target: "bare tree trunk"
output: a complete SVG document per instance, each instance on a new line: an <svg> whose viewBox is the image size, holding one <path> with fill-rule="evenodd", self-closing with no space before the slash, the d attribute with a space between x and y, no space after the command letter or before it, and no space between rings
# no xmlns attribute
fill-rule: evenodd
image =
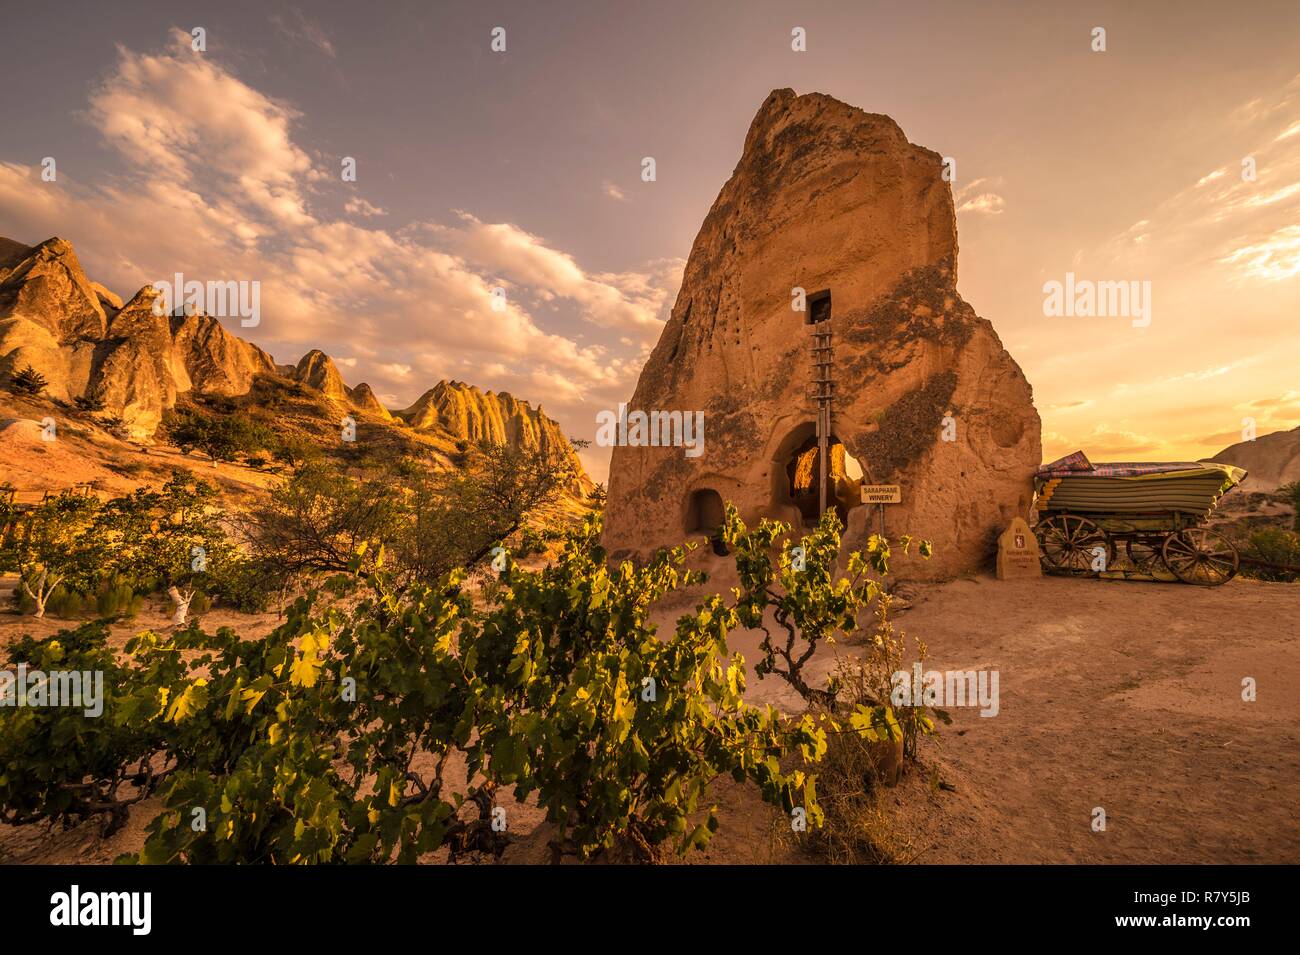
<svg viewBox="0 0 1300 955"><path fill-rule="evenodd" d="M168 595L173 600L175 607L172 623L177 626L181 626L186 623L188 610L194 594L193 590L183 595L176 586L172 585L168 589Z"/></svg>
<svg viewBox="0 0 1300 955"><path fill-rule="evenodd" d="M22 585L23 589L36 604L35 618L43 618L45 613L47 601L52 592L62 578L57 576L50 584L48 571L43 570L38 579L35 592L24 578Z"/></svg>

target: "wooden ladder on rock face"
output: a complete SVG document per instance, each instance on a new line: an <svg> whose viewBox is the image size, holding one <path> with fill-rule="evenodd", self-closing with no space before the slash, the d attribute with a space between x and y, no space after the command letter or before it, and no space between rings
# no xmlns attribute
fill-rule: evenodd
<svg viewBox="0 0 1300 955"><path fill-rule="evenodd" d="M825 512L827 506L829 473L828 464L828 447L831 430L831 415L835 381L832 374L833 356L832 335L827 323L819 323L812 326L813 398L817 401L818 414L816 428L818 446L819 486L819 515Z"/></svg>

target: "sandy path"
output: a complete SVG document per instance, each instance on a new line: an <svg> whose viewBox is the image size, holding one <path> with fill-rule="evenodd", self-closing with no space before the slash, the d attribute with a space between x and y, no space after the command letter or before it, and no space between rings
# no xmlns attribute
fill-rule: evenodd
<svg viewBox="0 0 1300 955"><path fill-rule="evenodd" d="M924 768L889 797L922 862L1300 862L1300 595L1300 587L1238 580L1222 588L1052 578L1005 583L984 576L926 589L914 608L896 617L899 627L929 644L928 670L998 669L1000 676L1000 710L996 717L981 718L975 709L952 709L953 723L921 750ZM750 679L750 698L792 708L797 698L777 681ZM731 642L752 664L760 635L745 632ZM932 793L923 778L933 767L957 792ZM1250 676L1258 682L1257 702L1241 701L1242 678ZM812 671L822 675L833 667L833 654L817 654ZM1091 831L1093 807L1106 809L1106 832Z"/></svg>

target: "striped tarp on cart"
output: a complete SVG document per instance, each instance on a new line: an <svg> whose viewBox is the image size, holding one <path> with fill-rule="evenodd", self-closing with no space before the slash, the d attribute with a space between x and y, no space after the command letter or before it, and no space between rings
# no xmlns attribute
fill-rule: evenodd
<svg viewBox="0 0 1300 955"><path fill-rule="evenodd" d="M1078 513L1119 514L1180 512L1207 517L1224 493L1238 484L1246 475L1246 470L1230 465L1205 462L1173 462L1163 463L1127 462L1092 465L1081 451L1039 469L1035 480L1038 510L1065 510Z"/></svg>

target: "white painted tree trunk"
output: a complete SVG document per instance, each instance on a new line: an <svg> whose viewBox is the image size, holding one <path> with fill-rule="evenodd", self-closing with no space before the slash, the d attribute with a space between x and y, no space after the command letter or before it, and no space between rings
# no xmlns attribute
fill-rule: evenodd
<svg viewBox="0 0 1300 955"><path fill-rule="evenodd" d="M45 612L48 599L62 578L57 576L51 583L48 572L43 570L38 578L36 590L33 590L28 582L24 580L22 585L25 592L36 604L35 618L43 618Z"/></svg>
<svg viewBox="0 0 1300 955"><path fill-rule="evenodd" d="M188 611L194 592L190 591L183 595L176 586L172 584L167 591L175 606L172 622L175 625L180 626L186 623Z"/></svg>

